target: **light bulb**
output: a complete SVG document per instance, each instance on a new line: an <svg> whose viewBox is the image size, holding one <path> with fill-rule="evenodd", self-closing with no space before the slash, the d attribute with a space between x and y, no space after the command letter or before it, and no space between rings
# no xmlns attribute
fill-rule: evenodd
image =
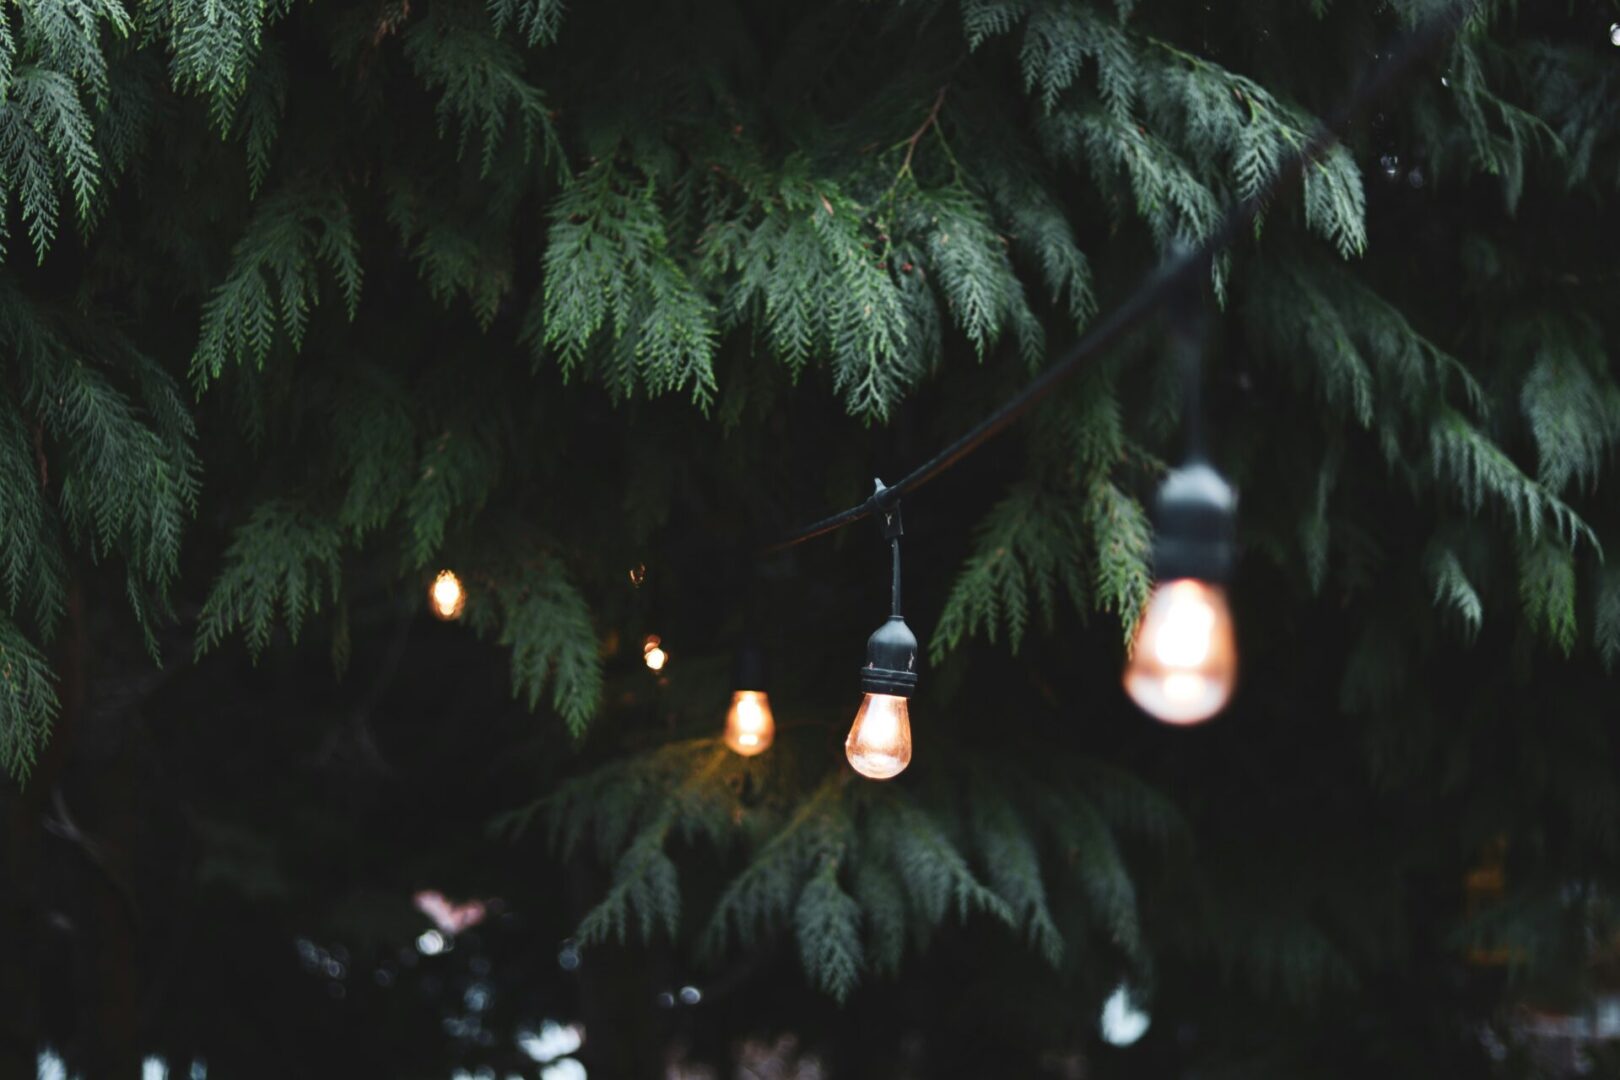
<svg viewBox="0 0 1620 1080"><path fill-rule="evenodd" d="M1126 690L1139 707L1161 721L1177 724L1194 724L1210 718L1224 707L1235 684L1236 660L1232 621L1224 589L1190 577L1158 584L1140 625L1124 680Z"/></svg>
<svg viewBox="0 0 1620 1080"><path fill-rule="evenodd" d="M733 693L732 702L727 715L724 740L729 749L743 756L752 756L763 752L771 746L774 738L774 720L767 693L757 690L739 690Z"/></svg>
<svg viewBox="0 0 1620 1080"><path fill-rule="evenodd" d="M846 741L846 756L857 773L872 779L887 779L896 776L908 766L913 752L907 698L881 693L866 693Z"/></svg>
<svg viewBox="0 0 1620 1080"><path fill-rule="evenodd" d="M1099 1022L1102 1036L1111 1046L1126 1047L1132 1045L1139 1040L1151 1025L1151 1017L1136 1004L1127 988L1121 984L1104 1003Z"/></svg>
<svg viewBox="0 0 1620 1080"><path fill-rule="evenodd" d="M461 616L465 602L465 593L461 580L453 571L447 569L439 571L429 590L431 609L437 618L446 621L453 621Z"/></svg>

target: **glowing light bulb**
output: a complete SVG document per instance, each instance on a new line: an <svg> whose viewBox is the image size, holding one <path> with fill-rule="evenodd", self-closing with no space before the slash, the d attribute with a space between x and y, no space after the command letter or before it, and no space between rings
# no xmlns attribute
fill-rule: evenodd
<svg viewBox="0 0 1620 1080"><path fill-rule="evenodd" d="M446 621L453 621L461 616L465 603L465 593L461 580L453 571L447 569L439 571L429 590L431 609L437 618Z"/></svg>
<svg viewBox="0 0 1620 1080"><path fill-rule="evenodd" d="M1136 1004L1127 988L1121 984L1111 995L1105 1003L1100 1016L1099 1024L1103 1038L1112 1045L1120 1047L1130 1046L1139 1040L1151 1025L1151 1017Z"/></svg>
<svg viewBox="0 0 1620 1080"><path fill-rule="evenodd" d="M887 779L896 776L908 766L912 755L912 742L907 698L879 693L866 693L846 741L846 755L852 767L863 776L873 779Z"/></svg>
<svg viewBox="0 0 1620 1080"><path fill-rule="evenodd" d="M1231 616L1223 587L1186 577L1161 584L1154 591L1140 626L1124 678L1125 690L1142 709L1159 720L1175 724L1193 724L1208 719L1222 709L1231 695L1236 675L1236 657Z"/></svg>
<svg viewBox="0 0 1620 1080"><path fill-rule="evenodd" d="M767 693L757 690L739 690L733 693L732 702L727 714L724 741L731 750L743 756L752 756L763 752L770 747L774 739L774 720Z"/></svg>
<svg viewBox="0 0 1620 1080"><path fill-rule="evenodd" d="M660 672L667 663L668 655L666 651L661 648L661 638L657 635L650 635L645 639L643 648L645 665L653 672Z"/></svg>

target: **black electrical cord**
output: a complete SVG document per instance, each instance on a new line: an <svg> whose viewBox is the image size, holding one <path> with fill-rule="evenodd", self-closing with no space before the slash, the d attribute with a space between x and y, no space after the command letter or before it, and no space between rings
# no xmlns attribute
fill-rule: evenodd
<svg viewBox="0 0 1620 1080"><path fill-rule="evenodd" d="M1477 0L1464 0L1418 27L1361 79L1345 104L1317 127L1305 144L1280 167L1259 191L1229 209L1218 228L1200 244L1174 255L1106 318L1090 330L1059 359L993 413L894 484L883 487L862 503L787 534L763 549L768 553L791 547L894 506L899 498L934 478L1021 418L1065 380L1079 370L1082 362L1104 348L1177 293L1202 289L1202 279L1215 256L1247 229L1266 204L1340 139L1336 132L1438 43L1451 37L1478 5Z"/></svg>
<svg viewBox="0 0 1620 1080"><path fill-rule="evenodd" d="M891 615L895 617L901 617L901 569L900 544L898 536L890 539L892 559Z"/></svg>

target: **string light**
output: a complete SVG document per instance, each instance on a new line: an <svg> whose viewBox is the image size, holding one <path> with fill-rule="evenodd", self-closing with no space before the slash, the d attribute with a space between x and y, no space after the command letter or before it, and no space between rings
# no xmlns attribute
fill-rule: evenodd
<svg viewBox="0 0 1620 1080"><path fill-rule="evenodd" d="M774 720L767 692L754 690L736 690L727 714L724 742L732 750L742 756L752 756L762 753L770 747L774 739Z"/></svg>
<svg viewBox="0 0 1620 1080"><path fill-rule="evenodd" d="M449 569L443 569L436 576L429 589L430 608L435 616L444 621L454 621L461 617L465 604L465 591L459 576Z"/></svg>
<svg viewBox="0 0 1620 1080"><path fill-rule="evenodd" d="M913 753L908 700L916 686L917 639L901 616L901 577L899 541L903 529L897 500L883 507L884 486L879 480L874 498L880 507L885 537L889 539L892 553L891 617L868 638L867 661L860 674L864 696L846 741L846 756L853 769L869 779L887 779L896 776L908 766Z"/></svg>
<svg viewBox="0 0 1620 1080"><path fill-rule="evenodd" d="M1236 652L1223 582L1230 571L1234 500L1230 485L1205 463L1193 429L1185 466L1171 474L1160 494L1154 570L1159 581L1139 630L1123 683L1138 705L1163 720L1185 725L1207 719L1224 707L1236 680ZM1195 248L1179 251L1109 315L1102 318L1018 393L890 487L880 484L870 499L783 536L764 550L775 553L880 513L887 519L901 497L934 478L1016 423L1062 382L1155 311L1209 280L1212 259L1245 234L1284 183L1297 178L1335 146L1353 114L1461 26L1470 6L1454 5L1417 28L1363 78L1356 93L1280 160L1258 192L1231 205ZM894 541L894 618L867 642L867 667L861 674L867 692L845 750L862 776L880 776L865 757L879 729L896 752L885 776L897 776L910 760L910 717L906 699L915 683L915 637L899 617L899 544ZM1183 333L1189 379L1186 416L1197 424L1196 336ZM910 680L879 686L880 662L907 662L904 668L887 672ZM1203 491L1186 491L1187 500L1176 500L1179 479L1199 479ZM1620 46L1620 22L1609 28L1611 42Z"/></svg>
<svg viewBox="0 0 1620 1080"><path fill-rule="evenodd" d="M1235 496L1230 486L1204 458L1201 404L1201 306L1198 292L1190 284L1178 292L1172 307L1172 342L1183 368L1188 459L1168 475L1156 496L1154 566L1157 583L1138 628L1124 676L1124 688L1140 708L1161 721L1183 725L1199 723L1217 714L1229 700L1236 678L1236 654L1231 616L1222 584L1232 569Z"/></svg>
<svg viewBox="0 0 1620 1080"><path fill-rule="evenodd" d="M747 647L739 651L736 663L734 690L726 718L723 740L729 749L742 756L753 756L768 750L774 740L774 719L765 685L763 657L757 648Z"/></svg>
<svg viewBox="0 0 1620 1080"><path fill-rule="evenodd" d="M892 778L909 766L912 750L908 700L916 685L917 641L900 614L899 498L953 465L1017 421L1097 353L1164 303L1180 307L1177 331L1187 377L1188 456L1161 487L1156 504L1155 589L1140 624L1123 680L1127 692L1146 712L1172 724L1197 723L1217 713L1228 701L1236 679L1236 648L1223 582L1230 573L1235 496L1226 481L1204 460L1200 438L1198 338L1191 328L1202 307L1186 301L1209 275L1211 259L1245 231L1278 186L1302 172L1339 138L1336 132L1365 95L1387 83L1458 26L1467 5L1459 5L1449 15L1430 20L1363 83L1363 94L1313 131L1271 174L1264 189L1231 206L1197 248L1175 251L1162 269L1108 317L1101 320L1020 392L888 489L880 480L873 495L863 503L801 528L765 549L776 552L875 514L881 515L893 555L892 617L870 637L862 676L863 700L846 741L846 756L857 772L874 779ZM727 716L726 743L739 753L762 752L774 736L774 724L765 690L739 686ZM465 598L460 579L445 569L429 589L433 610L442 620L459 618ZM669 662L658 636L644 640L644 663L656 674ZM641 587L646 568L639 564L627 573L633 587ZM1610 41L1620 47L1620 22L1610 26Z"/></svg>

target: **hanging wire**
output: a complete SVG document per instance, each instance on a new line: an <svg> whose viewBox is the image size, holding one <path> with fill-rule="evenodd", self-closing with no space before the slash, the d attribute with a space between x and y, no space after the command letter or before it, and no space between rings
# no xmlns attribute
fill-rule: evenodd
<svg viewBox="0 0 1620 1080"><path fill-rule="evenodd" d="M900 497L922 486L1019 420L1080 368L1083 362L1104 349L1179 292L1200 290L1214 257L1250 227L1257 215L1287 185L1339 141L1338 132L1435 46L1451 38L1467 17L1478 8L1477 0L1464 0L1420 26L1390 50L1384 62L1369 69L1340 108L1317 126L1303 146L1286 160L1260 189L1228 210L1218 227L1202 242L1173 255L1133 293L1057 360L1002 406L895 483L882 488L860 504L786 534L763 549L767 553L782 550L836 530L895 505Z"/></svg>
<svg viewBox="0 0 1620 1080"><path fill-rule="evenodd" d="M1203 346L1208 318L1200 285L1211 269L1209 263L1202 263L1198 275L1188 275L1170 294L1165 302L1168 320L1171 328L1170 347L1182 381L1181 423L1185 442L1184 458L1188 461L1205 459L1207 450L1206 417L1203 405Z"/></svg>
<svg viewBox="0 0 1620 1080"><path fill-rule="evenodd" d="M900 542L898 536L890 539L892 563L891 604L891 614L895 617L901 617L901 567Z"/></svg>

